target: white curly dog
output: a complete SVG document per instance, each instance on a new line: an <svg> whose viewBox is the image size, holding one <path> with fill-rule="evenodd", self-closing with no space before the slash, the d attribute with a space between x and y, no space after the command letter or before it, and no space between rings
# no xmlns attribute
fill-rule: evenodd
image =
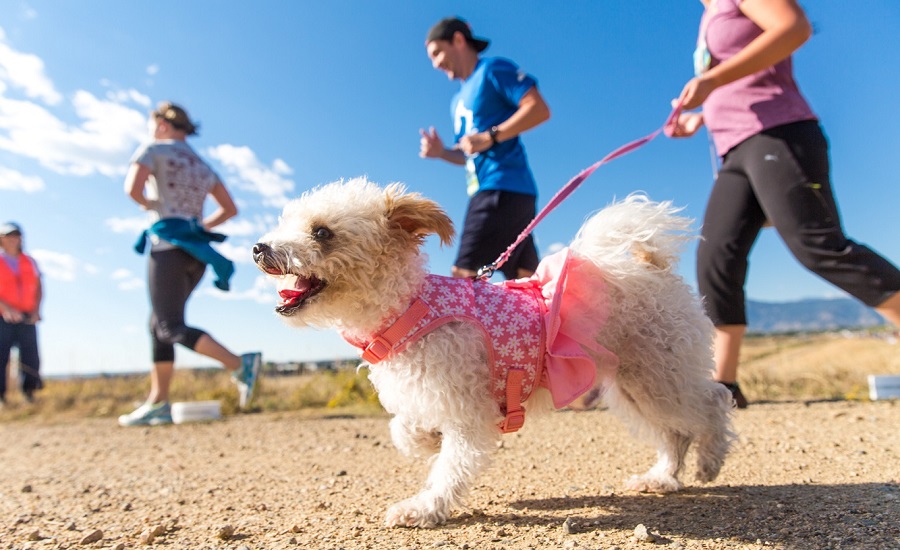
<svg viewBox="0 0 900 550"><path fill-rule="evenodd" d="M649 470L626 481L630 490L670 493L682 487L679 477L689 445L696 443L698 481L709 482L717 476L734 437L731 427L732 398L728 389L712 380L712 326L694 293L673 270L681 244L690 237L690 222L668 203L655 203L635 194L598 212L585 223L569 248L543 261L535 278L497 284L429 275L421 246L426 236L436 234L444 245L451 243L453 224L439 205L395 183L384 188L360 178L313 188L286 206L276 228L262 237L252 250L257 267L278 280L280 301L275 311L291 326L333 327L362 350L381 403L393 416L390 425L394 445L407 456L433 458L427 482L419 493L390 507L385 520L388 526L431 527L442 523L462 501L477 474L487 466L503 432L520 428L524 415L568 405L574 408L593 407L602 399L629 427L636 436L658 446L658 462ZM500 294L513 295L510 304Z"/></svg>

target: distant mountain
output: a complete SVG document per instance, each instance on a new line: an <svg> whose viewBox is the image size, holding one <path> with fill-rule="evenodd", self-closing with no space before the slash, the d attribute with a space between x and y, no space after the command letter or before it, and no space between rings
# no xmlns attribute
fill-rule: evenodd
<svg viewBox="0 0 900 550"><path fill-rule="evenodd" d="M885 320L872 309L853 299L843 298L839 299L808 299L791 302L775 303L748 301L747 311L749 332L760 333L772 333L802 331L817 331L875 326L885 324Z"/></svg>

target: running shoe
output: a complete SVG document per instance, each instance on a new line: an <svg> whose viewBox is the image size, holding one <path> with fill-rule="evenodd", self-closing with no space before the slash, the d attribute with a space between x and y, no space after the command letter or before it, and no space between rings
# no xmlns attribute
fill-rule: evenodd
<svg viewBox="0 0 900 550"><path fill-rule="evenodd" d="M255 396L256 389L262 362L261 359L261 353L257 352L243 354L241 357L241 366L232 374L232 378L238 388L239 394L239 405L242 410L249 408L252 401Z"/></svg>
<svg viewBox="0 0 900 550"><path fill-rule="evenodd" d="M748 401L741 391L740 386L736 383L731 383L719 382L724 386L729 389L732 394L734 406L739 409L746 409L748 406Z"/></svg>
<svg viewBox="0 0 900 550"><path fill-rule="evenodd" d="M162 402L158 403L145 403L132 412L126 415L121 415L118 420L120 426L155 426L168 424L172 424L171 408L169 402Z"/></svg>

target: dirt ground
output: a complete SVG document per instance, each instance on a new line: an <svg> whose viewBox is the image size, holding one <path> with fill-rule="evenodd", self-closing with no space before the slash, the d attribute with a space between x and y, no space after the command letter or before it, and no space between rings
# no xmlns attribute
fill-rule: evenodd
<svg viewBox="0 0 900 550"><path fill-rule="evenodd" d="M505 436L492 468L478 480L464 509L458 510L446 525L432 530L390 529L383 527L384 510L393 502L415 493L428 467L401 457L390 442L386 418L316 417L296 413L230 416L218 422L147 428L119 428L113 419L7 422L0 425L0 549L107 548L239 549L244 550L293 548L456 549L761 548L900 548L900 402L842 402L756 403L734 415L741 440L715 483L703 487L691 482L693 455L684 492L663 496L623 492L622 480L652 465L654 450L630 437L608 411L558 412L548 417L528 420L522 432Z"/></svg>

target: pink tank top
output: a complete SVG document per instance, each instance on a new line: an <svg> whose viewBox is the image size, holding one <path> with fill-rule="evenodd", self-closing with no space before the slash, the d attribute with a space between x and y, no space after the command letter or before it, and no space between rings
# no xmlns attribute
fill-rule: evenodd
<svg viewBox="0 0 900 550"><path fill-rule="evenodd" d="M816 116L801 93L793 77L792 58L788 57L773 66L720 87L711 93L703 105L704 121L713 138L719 156L723 156L742 141L765 130L790 123L805 120L816 120ZM739 10L740 0L711 0L701 19L697 48L694 57L696 75L732 57L762 33L761 29Z"/></svg>

